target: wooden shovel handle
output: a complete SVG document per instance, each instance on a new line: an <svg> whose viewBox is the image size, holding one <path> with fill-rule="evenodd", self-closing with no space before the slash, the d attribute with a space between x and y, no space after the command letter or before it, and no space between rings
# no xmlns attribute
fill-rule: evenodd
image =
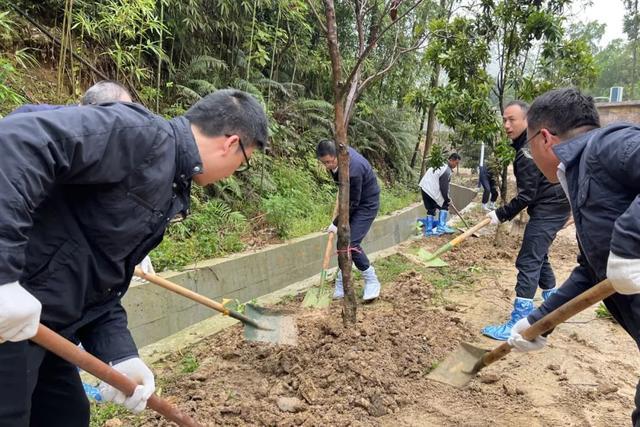
<svg viewBox="0 0 640 427"><path fill-rule="evenodd" d="M531 341L540 335L551 330L568 319L587 308L600 301L612 295L615 291L609 280L605 279L593 287L572 299L552 312L543 317L532 325L521 334L524 339ZM483 356L482 363L484 367L500 359L509 353L513 348L506 342L501 345L490 352Z"/></svg>
<svg viewBox="0 0 640 427"><path fill-rule="evenodd" d="M432 260L438 257L444 253L452 249L457 245L467 238L472 235L479 230L489 224L490 224L491 220L490 218L485 218L477 224L439 248L433 253L429 260Z"/></svg>
<svg viewBox="0 0 640 427"><path fill-rule="evenodd" d="M185 297L222 313L229 316L230 310L223 306L222 304L177 284L157 275L146 273L139 268L136 268L133 274L149 282Z"/></svg>
<svg viewBox="0 0 640 427"><path fill-rule="evenodd" d="M457 215L462 221L467 229L469 228L469 225L465 219L461 214L460 212L453 203L451 200L450 205L453 209Z"/></svg>
<svg viewBox="0 0 640 427"><path fill-rule="evenodd" d="M83 350L45 326L40 324L37 333L31 340L42 347L114 387L129 397L134 393L137 384L110 366ZM185 427L201 427L201 425L165 400L154 394L147 400L147 406L163 416L167 419Z"/></svg>
<svg viewBox="0 0 640 427"><path fill-rule="evenodd" d="M477 224L472 227L465 232L453 239L450 243L452 247L454 247L470 236L474 233L486 226L490 224L491 220L490 218L485 218Z"/></svg>
<svg viewBox="0 0 640 427"><path fill-rule="evenodd" d="M329 233L327 244L325 250L323 259L322 270L327 270L329 266L330 261L333 248L333 243L335 235L334 233Z"/></svg>
<svg viewBox="0 0 640 427"><path fill-rule="evenodd" d="M266 329L264 327L254 320L244 315L233 310L227 309L224 305L193 291L154 274L146 273L139 268L136 268L134 272L135 275L151 283L185 297L219 312L234 318L244 323L259 329Z"/></svg>
<svg viewBox="0 0 640 427"><path fill-rule="evenodd" d="M330 260L333 247L333 241L335 237L335 233L329 233L327 244L325 250L323 259L322 270L327 270L329 265ZM332 220L334 220L337 214L338 208L338 198L336 201L333 212L332 216Z"/></svg>

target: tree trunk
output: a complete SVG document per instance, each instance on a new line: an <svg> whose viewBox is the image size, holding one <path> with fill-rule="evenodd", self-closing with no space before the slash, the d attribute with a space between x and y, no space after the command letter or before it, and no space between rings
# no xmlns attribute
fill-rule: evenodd
<svg viewBox="0 0 640 427"><path fill-rule="evenodd" d="M502 202L505 203L507 202L508 182L508 165L504 165L502 169L501 174L501 181L500 194Z"/></svg>
<svg viewBox="0 0 640 427"><path fill-rule="evenodd" d="M422 135L424 128L424 124L426 116L428 110L426 108L422 110L422 114L420 124L420 128L417 140L410 164L412 170L415 166L417 160L417 156L419 152L419 147L422 140Z"/></svg>
<svg viewBox="0 0 640 427"><path fill-rule="evenodd" d="M424 150L422 159L420 177L424 175L426 168L426 161L432 144L435 122L435 110L436 106L435 104L431 104L428 111L427 126ZM430 94L438 87L439 76L441 68L440 63L434 64L433 72L430 83Z"/></svg>
<svg viewBox="0 0 640 427"><path fill-rule="evenodd" d="M333 0L325 0L325 10L328 48L331 60L332 70L335 115L334 119L336 143L338 149L339 191L338 237L337 241L338 257L338 264L342 274L344 294L342 315L345 328L355 325L357 317L355 292L351 285L351 277L352 259L349 251L350 243L349 208L349 160L347 138L347 125L345 108L346 94L342 81L341 70L342 66L338 43L335 10Z"/></svg>

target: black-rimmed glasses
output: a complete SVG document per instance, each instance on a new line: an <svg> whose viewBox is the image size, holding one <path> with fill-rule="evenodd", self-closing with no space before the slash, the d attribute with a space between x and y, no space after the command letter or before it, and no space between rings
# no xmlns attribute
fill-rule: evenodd
<svg viewBox="0 0 640 427"><path fill-rule="evenodd" d="M245 160L244 163L239 166L236 170L236 172L244 172L250 169L251 165L243 144L240 138L238 138L239 145L240 147ZM231 135L227 135L228 138Z"/></svg>

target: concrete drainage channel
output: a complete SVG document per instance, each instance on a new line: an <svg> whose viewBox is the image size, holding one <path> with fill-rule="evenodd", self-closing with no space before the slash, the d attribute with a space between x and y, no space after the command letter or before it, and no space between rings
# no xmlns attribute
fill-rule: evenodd
<svg viewBox="0 0 640 427"><path fill-rule="evenodd" d="M252 252L234 255L226 258L210 260L193 265L183 271L162 274L168 279L215 300L227 298L249 301L255 298L259 304L274 304L286 296L297 294L318 283L322 255L326 241L325 233L314 234ZM233 319L218 315L212 310L153 285L133 282L123 301L128 313L130 330L145 359L151 363L166 353L195 342L236 323ZM415 204L393 214L376 219L363 245L372 260L387 256L395 252L395 246L415 235L416 219L425 215L423 204ZM452 200L459 209L466 207L476 195L476 191L452 184L451 193ZM331 265L332 271L336 266L335 256Z"/></svg>

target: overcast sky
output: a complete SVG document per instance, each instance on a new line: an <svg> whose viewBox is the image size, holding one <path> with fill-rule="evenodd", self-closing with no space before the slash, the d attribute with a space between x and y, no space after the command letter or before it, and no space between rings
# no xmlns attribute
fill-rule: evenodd
<svg viewBox="0 0 640 427"><path fill-rule="evenodd" d="M622 0L592 0L592 5L587 7L579 4L574 7L575 19L586 22L595 20L606 24L606 31L601 43L602 47L606 46L610 41L616 38L626 38L622 30L623 20L625 10Z"/></svg>

